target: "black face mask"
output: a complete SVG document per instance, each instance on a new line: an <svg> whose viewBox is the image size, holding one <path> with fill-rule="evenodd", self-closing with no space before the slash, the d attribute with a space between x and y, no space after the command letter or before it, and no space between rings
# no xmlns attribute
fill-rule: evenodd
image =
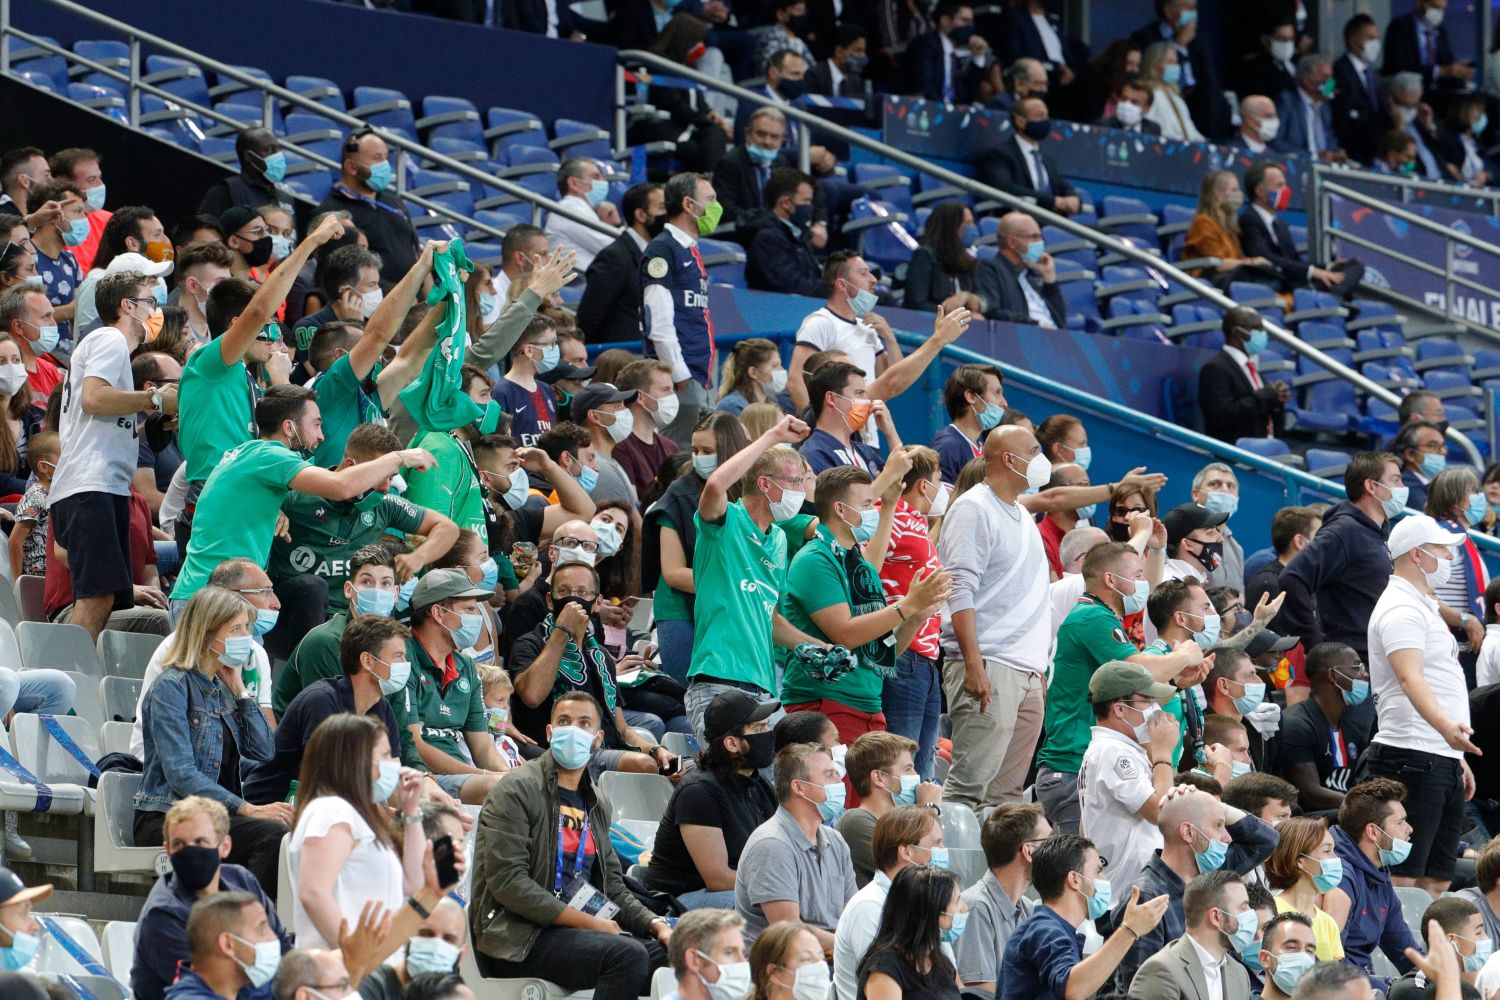
<svg viewBox="0 0 1500 1000"><path fill-rule="evenodd" d="M743 757L743 763L747 766L757 770L763 769L771 765L775 756L775 732L767 732L745 735L740 738L749 744L749 750Z"/></svg>
<svg viewBox="0 0 1500 1000"><path fill-rule="evenodd" d="M168 856L176 879L183 889L191 893L200 892L208 886L220 869L221 861L218 847L205 847L191 846L182 848Z"/></svg>
<svg viewBox="0 0 1500 1000"><path fill-rule="evenodd" d="M646 230L649 237L653 239L664 231L667 220L666 214L650 216L646 226Z"/></svg>
<svg viewBox="0 0 1500 1000"><path fill-rule="evenodd" d="M1131 536L1131 530L1128 524L1116 522L1112 520L1107 524L1106 531L1111 540L1117 542L1128 542Z"/></svg>
<svg viewBox="0 0 1500 1000"><path fill-rule="evenodd" d="M786 26L789 31L798 36L804 36L807 32L810 26L810 17L806 14L792 16L788 21Z"/></svg>
<svg viewBox="0 0 1500 1000"><path fill-rule="evenodd" d="M1201 542L1198 543L1200 550L1196 557L1203 566L1210 571L1216 570L1222 563L1223 542Z"/></svg>
<svg viewBox="0 0 1500 1000"><path fill-rule="evenodd" d="M252 267L261 267L269 261L272 251L273 241L271 235L267 235L251 242L251 250L244 252L247 264Z"/></svg>
<svg viewBox="0 0 1500 1000"><path fill-rule="evenodd" d="M973 24L953 27L948 33L949 40L957 47L966 47L969 41L975 35L975 29Z"/></svg>
<svg viewBox="0 0 1500 1000"><path fill-rule="evenodd" d="M591 617L595 601L587 601L579 597L571 596L559 600L553 599L553 612L555 618L570 603L579 605Z"/></svg>

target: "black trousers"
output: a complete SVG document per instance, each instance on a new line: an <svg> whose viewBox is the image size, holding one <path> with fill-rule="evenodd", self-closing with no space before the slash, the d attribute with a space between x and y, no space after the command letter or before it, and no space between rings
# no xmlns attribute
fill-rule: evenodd
<svg viewBox="0 0 1500 1000"><path fill-rule="evenodd" d="M476 949L475 957L480 973L489 978L519 978L533 976L552 982L571 992L593 988L595 1000L632 1000L649 995L653 970L666 964L667 953L656 940L647 941L624 934L614 935L595 931L553 926L543 930L527 957L520 961L498 960Z"/></svg>

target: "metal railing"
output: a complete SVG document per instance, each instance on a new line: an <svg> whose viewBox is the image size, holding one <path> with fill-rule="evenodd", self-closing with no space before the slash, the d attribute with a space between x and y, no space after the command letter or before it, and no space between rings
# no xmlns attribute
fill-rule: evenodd
<svg viewBox="0 0 1500 1000"><path fill-rule="evenodd" d="M1050 225L1110 253L1147 267L1223 310L1237 305L1229 296L1155 254L1046 209L1029 200L1020 198L790 105L779 102L652 53L638 50L622 50L618 56L616 93L622 104L617 110L617 126L623 123L623 104L627 66L637 63L661 73L693 81L701 86L755 105L774 107L801 129L799 149L806 153L811 129L815 129L893 162L928 175L1005 208L1030 215L1043 225ZM1267 334L1291 350L1394 408L1399 407L1401 399L1388 389L1303 341L1280 325L1266 321ZM1450 428L1447 439L1459 446L1477 467L1484 464L1478 450L1466 436Z"/></svg>
<svg viewBox="0 0 1500 1000"><path fill-rule="evenodd" d="M321 117L347 130L372 129L396 152L395 175L398 190L407 200L429 212L499 239L504 231L424 197L404 194L407 161L410 157L529 204L535 223L543 210L608 235L618 235L621 230L503 178L497 177L411 140L248 73L94 11L71 0L35 0L124 36L129 49L128 72L88 59L14 26L11 0L0 0L0 75L10 75L11 38L126 85L129 125L140 129L141 94L156 97L202 117L238 129L248 127L241 121L186 99L144 80L144 48L148 48L193 63L201 72L212 71L218 79L234 81L260 94L263 123L269 128L277 102ZM280 146L318 164L339 171L342 164L279 137Z"/></svg>
<svg viewBox="0 0 1500 1000"><path fill-rule="evenodd" d="M1457 182L1433 181L1422 178L1377 173L1366 169L1352 170L1345 166L1318 163L1309 165L1316 172L1343 178L1345 182L1367 186L1393 189L1395 197L1405 204L1413 203L1413 193L1426 192L1456 200L1451 210L1494 215L1500 214L1500 190L1489 188L1478 188Z"/></svg>

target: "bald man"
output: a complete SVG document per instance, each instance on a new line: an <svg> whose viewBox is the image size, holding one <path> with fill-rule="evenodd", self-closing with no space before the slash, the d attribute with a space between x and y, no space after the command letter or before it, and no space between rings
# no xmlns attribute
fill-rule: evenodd
<svg viewBox="0 0 1500 1000"><path fill-rule="evenodd" d="M1011 212L1001 218L998 231L1000 252L998 258L980 265L993 267L998 275L999 300L989 318L1055 329L1066 326L1066 310L1056 278L1056 266L1043 241L1040 226L1035 219L1021 212Z"/></svg>
<svg viewBox="0 0 1500 1000"><path fill-rule="evenodd" d="M1285 407L1290 395L1290 384L1281 381L1270 383L1262 381L1255 362L1268 343L1262 318L1255 310L1236 306L1225 313L1222 325L1225 347L1199 371L1199 402L1208 435L1230 442L1242 437L1266 438L1281 435L1285 421Z"/></svg>
<svg viewBox="0 0 1500 1000"><path fill-rule="evenodd" d="M1270 144L1279 135L1280 123L1276 105L1269 97L1253 94L1243 98L1240 105L1242 124L1230 143L1255 155L1266 154Z"/></svg>
<svg viewBox="0 0 1500 1000"><path fill-rule="evenodd" d="M279 1000L325 1000L350 996L353 985L341 953L335 950L311 949L296 949L284 955L273 979L271 993ZM382 971L388 967L380 966Z"/></svg>
<svg viewBox="0 0 1500 1000"><path fill-rule="evenodd" d="M461 956L467 946L467 924L463 907L450 897L444 897L432 911L404 948L373 971L360 985L360 993L364 1000L399 1000L414 977L427 973L454 971Z"/></svg>

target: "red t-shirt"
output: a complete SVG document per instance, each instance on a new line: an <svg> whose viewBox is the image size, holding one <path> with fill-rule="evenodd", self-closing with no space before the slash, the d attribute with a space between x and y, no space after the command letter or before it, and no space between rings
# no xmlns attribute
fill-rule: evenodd
<svg viewBox="0 0 1500 1000"><path fill-rule="evenodd" d="M58 366L46 356L36 356L35 361L37 370L28 372L27 383L32 393L33 403L38 408L45 409L52 392L62 380L63 376Z"/></svg>
<svg viewBox="0 0 1500 1000"><path fill-rule="evenodd" d="M104 227L112 217L113 212L103 209L86 213L90 229L88 237L79 246L69 248L73 253L81 272L86 275L93 268L93 262L97 254Z"/></svg>
<svg viewBox="0 0 1500 1000"><path fill-rule="evenodd" d="M898 499L892 526L889 551L881 569L881 581L892 604L905 596L918 573L942 568L928 531L927 518L903 499ZM918 631L912 641L910 648L921 656L934 660L939 657L939 615L932 615Z"/></svg>
<svg viewBox="0 0 1500 1000"><path fill-rule="evenodd" d="M1066 531L1049 515L1043 517L1038 524L1039 532L1042 538L1044 550L1051 572L1053 580L1061 579L1063 570L1060 558L1060 543Z"/></svg>
<svg viewBox="0 0 1500 1000"><path fill-rule="evenodd" d="M132 582L138 586L146 586L145 566L156 564L157 560L152 533L152 517L146 499L132 489L130 495L129 541ZM54 519L49 517L47 525L46 546L47 557L44 590L44 610L49 620L74 602L69 569L54 554Z"/></svg>

